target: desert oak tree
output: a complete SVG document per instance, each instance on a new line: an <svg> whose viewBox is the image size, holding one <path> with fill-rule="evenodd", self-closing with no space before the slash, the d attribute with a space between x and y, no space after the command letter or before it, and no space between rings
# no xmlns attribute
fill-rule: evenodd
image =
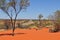
<svg viewBox="0 0 60 40"><path fill-rule="evenodd" d="M15 26L18 14L24 9L26 9L29 5L30 4L29 0L0 0L0 8L4 13L5 11L5 15L6 13L9 17L12 25L13 30L12 34L13 32L13 36L14 34Z"/></svg>
<svg viewBox="0 0 60 40"><path fill-rule="evenodd" d="M41 27L41 20L43 16L41 13L38 17L39 19L39 24Z"/></svg>

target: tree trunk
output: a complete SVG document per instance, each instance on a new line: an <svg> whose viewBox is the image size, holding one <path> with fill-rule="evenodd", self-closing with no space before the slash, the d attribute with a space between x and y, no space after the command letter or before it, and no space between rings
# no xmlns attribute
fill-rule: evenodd
<svg viewBox="0 0 60 40"><path fill-rule="evenodd" d="M13 30L12 34L13 32L12 36L14 36L15 32L14 34L15 28L13 25Z"/></svg>
<svg viewBox="0 0 60 40"><path fill-rule="evenodd" d="M15 29L16 25L15 27L16 23L16 21L17 15L14 20L13 29L13 37L15 33L14 34Z"/></svg>
<svg viewBox="0 0 60 40"><path fill-rule="evenodd" d="M41 20L39 20L39 24L41 27Z"/></svg>
<svg viewBox="0 0 60 40"><path fill-rule="evenodd" d="M12 36L14 36L14 28L15 30L13 22L14 21L11 16L11 24L13 32L12 30Z"/></svg>
<svg viewBox="0 0 60 40"><path fill-rule="evenodd" d="M13 37L14 35L15 28L16 26L15 27L16 24L17 17L18 15L21 10L21 8L16 14L13 24Z"/></svg>

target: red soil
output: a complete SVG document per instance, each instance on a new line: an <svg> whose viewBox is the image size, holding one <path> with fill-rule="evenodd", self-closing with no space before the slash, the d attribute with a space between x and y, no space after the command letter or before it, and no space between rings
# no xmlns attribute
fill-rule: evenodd
<svg viewBox="0 0 60 40"><path fill-rule="evenodd" d="M26 29L22 30L24 29L16 29L15 32L15 36L7 35L12 32L12 30L8 30L1 32L0 33L0 40L60 40L60 32L54 33L49 33L49 30L46 28L44 28L40 30L30 29L32 30ZM19 35L19 33L20 33L20 34Z"/></svg>

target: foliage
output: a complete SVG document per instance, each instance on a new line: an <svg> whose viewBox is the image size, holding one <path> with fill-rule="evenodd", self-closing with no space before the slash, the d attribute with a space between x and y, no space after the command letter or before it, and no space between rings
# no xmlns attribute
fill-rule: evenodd
<svg viewBox="0 0 60 40"><path fill-rule="evenodd" d="M41 13L38 17L40 21L43 16Z"/></svg>

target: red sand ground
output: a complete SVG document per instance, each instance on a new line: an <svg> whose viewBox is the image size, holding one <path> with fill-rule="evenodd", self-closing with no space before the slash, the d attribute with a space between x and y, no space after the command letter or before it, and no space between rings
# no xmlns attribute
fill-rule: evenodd
<svg viewBox="0 0 60 40"><path fill-rule="evenodd" d="M49 33L49 30L46 28L44 28L40 30L35 31L37 30L33 29L30 29L32 30L26 29L22 30L24 29L16 29L15 32L15 36L7 35L7 34L11 33L11 30L6 31L8 30L1 32L0 33L0 40L60 40L60 32L54 33ZM5 34L6 35L1 35L1 34ZM19 35L19 33L20 33L20 34Z"/></svg>

